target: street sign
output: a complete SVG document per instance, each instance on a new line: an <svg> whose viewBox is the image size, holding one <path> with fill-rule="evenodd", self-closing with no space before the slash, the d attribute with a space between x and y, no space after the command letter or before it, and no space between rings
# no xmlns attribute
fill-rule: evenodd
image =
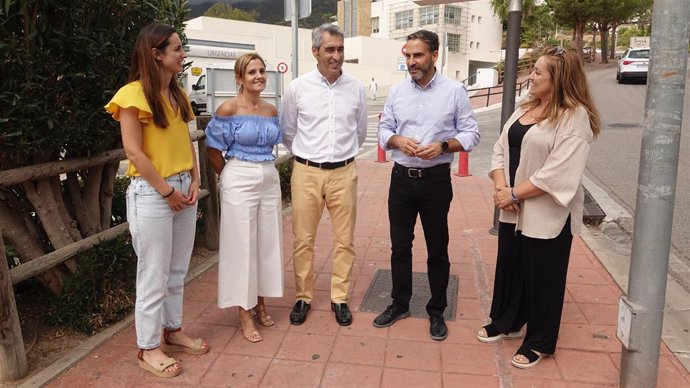
<svg viewBox="0 0 690 388"><path fill-rule="evenodd" d="M279 62L276 67L277 71L281 73L282 74L286 73L288 69L288 67L287 63L283 62Z"/></svg>
<svg viewBox="0 0 690 388"><path fill-rule="evenodd" d="M397 71L407 71L406 58L404 57L398 57L397 60Z"/></svg>
<svg viewBox="0 0 690 388"><path fill-rule="evenodd" d="M298 19L309 17L311 14L312 7L311 0L284 0L284 17L285 21L292 21L293 5L293 1L295 1L299 4L298 7Z"/></svg>

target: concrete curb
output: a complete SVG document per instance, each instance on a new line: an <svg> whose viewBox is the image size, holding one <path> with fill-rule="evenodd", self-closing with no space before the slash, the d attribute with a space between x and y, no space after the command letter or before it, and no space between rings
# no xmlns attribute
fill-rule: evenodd
<svg viewBox="0 0 690 388"><path fill-rule="evenodd" d="M623 291L627 293L632 240L631 232L619 226L620 220L632 220L632 215L615 201L608 193L587 177L583 177L583 184L607 215L599 228L583 228L580 236ZM690 317L690 293L674 277L668 276L667 282L662 334L662 340L687 371L690 372ZM672 251L669 261L669 269L682 265Z"/></svg>

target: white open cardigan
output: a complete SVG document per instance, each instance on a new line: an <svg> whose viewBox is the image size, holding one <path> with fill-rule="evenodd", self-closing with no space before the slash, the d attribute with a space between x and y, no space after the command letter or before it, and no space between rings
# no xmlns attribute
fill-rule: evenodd
<svg viewBox="0 0 690 388"><path fill-rule="evenodd" d="M527 179L546 194L520 200L520 209L518 213L500 211L499 221L516 224L516 230L521 230L523 235L534 238L547 239L555 238L561 231L568 216L571 215L571 231L574 236L579 233L582 222L584 192L581 183L593 136L588 114L582 106L564 115L558 122L552 123L543 121L532 126L527 132L522 140L519 166L515 174L515 186ZM494 145L491 170L503 169L507 183L509 181L509 159L508 128L527 111L523 108L518 108L507 121L498 140Z"/></svg>

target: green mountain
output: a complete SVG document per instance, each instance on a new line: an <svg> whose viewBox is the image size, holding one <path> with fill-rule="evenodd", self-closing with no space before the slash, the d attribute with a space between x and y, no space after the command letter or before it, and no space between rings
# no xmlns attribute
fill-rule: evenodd
<svg viewBox="0 0 690 388"><path fill-rule="evenodd" d="M257 22L262 23L280 25L289 25L289 22L284 21L284 0L268 0L260 2L239 0L230 2L232 6L246 11L254 10L260 13ZM304 19L300 19L299 26L303 28L313 28L323 23L331 21L331 17L336 15L337 11L337 0L316 0L312 2L312 9L311 16ZM191 4L189 16L191 18L202 16L212 5L219 1L209 1L198 4Z"/></svg>

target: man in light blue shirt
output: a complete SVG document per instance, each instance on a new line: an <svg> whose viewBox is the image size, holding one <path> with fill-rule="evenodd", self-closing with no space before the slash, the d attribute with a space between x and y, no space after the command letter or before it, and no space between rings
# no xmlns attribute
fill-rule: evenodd
<svg viewBox="0 0 690 388"><path fill-rule="evenodd" d="M417 214L421 218L428 254L427 263L431 297L425 308L430 317L430 334L433 340L444 340L447 336L447 328L443 316L447 303L446 293L449 277L448 243L449 239L447 216L453 195L450 176L450 165L454 157L453 153L460 151L470 152L479 142L478 126L465 87L461 83L448 79L438 72L434 65L438 57L439 40L437 34L422 29L408 36L405 56L410 77L393 86L390 90L379 126L378 137L381 148L392 149L392 158L395 163L392 171L388 204L392 250L391 263L393 285L391 295L394 302L372 322L377 327L388 327L398 320L409 316L409 304L412 294L412 245Z"/></svg>

